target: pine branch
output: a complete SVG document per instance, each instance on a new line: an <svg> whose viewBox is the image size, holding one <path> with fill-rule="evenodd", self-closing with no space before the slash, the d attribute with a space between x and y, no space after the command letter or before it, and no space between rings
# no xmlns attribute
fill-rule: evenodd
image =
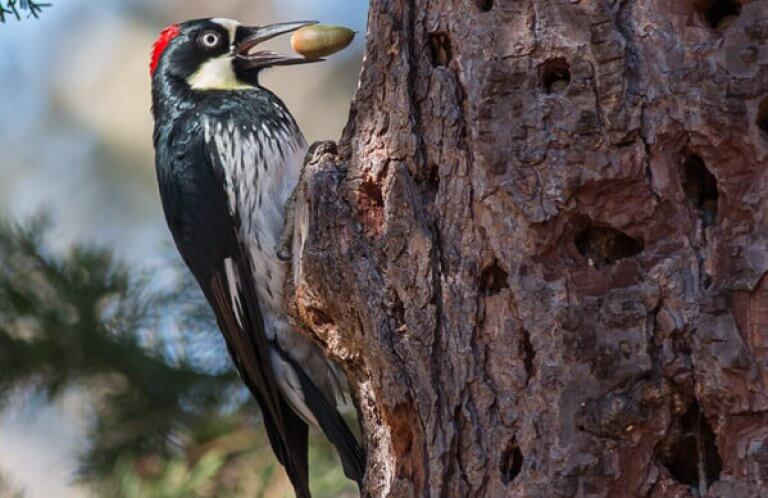
<svg viewBox="0 0 768 498"><path fill-rule="evenodd" d="M92 449L84 460L84 471L99 473L111 468L119 455L128 451L138 455L144 452L170 454L177 448L180 435L232 405L241 387L232 371L211 314L197 287L185 279L171 289L154 290L151 277L130 270L108 250L85 246L75 247L62 256L47 250L43 242L47 227L45 219L36 219L24 226L0 223L0 343L0 399L19 386L28 386L51 399L70 386L85 386L93 392L96 420L91 432ZM179 330L188 341L169 337L169 329ZM197 355L201 350L214 358ZM179 343L194 346L180 348Z"/></svg>
<svg viewBox="0 0 768 498"><path fill-rule="evenodd" d="M13 17L16 21L21 21L23 17L39 19L43 9L51 7L53 4L46 2L37 2L33 0L6 0L2 3L0 3L0 23L5 23L7 17ZM23 16L24 12L27 16Z"/></svg>

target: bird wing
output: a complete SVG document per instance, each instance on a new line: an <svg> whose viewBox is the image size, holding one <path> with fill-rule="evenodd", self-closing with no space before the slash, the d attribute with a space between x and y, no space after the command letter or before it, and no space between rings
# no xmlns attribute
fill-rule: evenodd
<svg viewBox="0 0 768 498"><path fill-rule="evenodd" d="M272 369L281 392L288 405L305 421L320 428L338 450L346 476L361 484L365 467L365 454L335 407L336 396L341 393L341 375L312 342L294 330L286 320L283 287L287 265L277 257L277 248L283 227L286 207L298 181L307 144L287 110L280 106L258 120L236 120L231 115L226 118L203 117L204 138L213 154L214 170L222 172L230 212L242 222L237 234L247 253L252 270L256 301L260 303L269 344Z"/></svg>
<svg viewBox="0 0 768 498"><path fill-rule="evenodd" d="M165 215L179 251L197 280L214 311L238 372L260 406L270 442L279 461L284 465L299 498L309 498L307 455L307 424L292 411L278 388L271 366L268 340L265 335L250 259L238 236L241 220L230 213L223 171L212 159L211 152L205 140L203 127L197 116L193 115L180 119L170 134L164 156L157 159L165 166L157 170Z"/></svg>

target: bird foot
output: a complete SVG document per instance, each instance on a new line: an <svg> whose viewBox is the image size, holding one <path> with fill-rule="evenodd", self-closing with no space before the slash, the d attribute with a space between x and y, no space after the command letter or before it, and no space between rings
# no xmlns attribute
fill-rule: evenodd
<svg viewBox="0 0 768 498"><path fill-rule="evenodd" d="M311 162L318 160L323 154L331 154L335 155L338 154L337 144L333 141L328 140L326 141L316 141L309 147L304 161L304 166Z"/></svg>

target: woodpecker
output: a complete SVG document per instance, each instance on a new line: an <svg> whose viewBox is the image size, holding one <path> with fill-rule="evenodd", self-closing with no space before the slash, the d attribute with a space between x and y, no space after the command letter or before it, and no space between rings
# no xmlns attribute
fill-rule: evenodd
<svg viewBox="0 0 768 498"><path fill-rule="evenodd" d="M365 454L336 408L336 401L344 395L346 381L337 367L308 339L292 328L286 316L283 282L288 267L278 249L289 200L298 181L307 145L295 120L279 97L259 84L259 73L269 67L315 62L304 58L255 49L264 41L314 23L310 21L247 27L231 19L213 18L186 21L165 28L154 45L150 65L156 172L165 217L177 248L212 307L236 369L261 408L268 437L276 457L285 468L299 498L309 498L307 451L308 423L320 428L339 452L346 475L361 485L365 467Z"/></svg>

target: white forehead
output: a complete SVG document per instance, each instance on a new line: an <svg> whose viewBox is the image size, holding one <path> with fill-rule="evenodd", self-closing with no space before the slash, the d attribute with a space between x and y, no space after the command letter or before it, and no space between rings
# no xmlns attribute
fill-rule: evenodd
<svg viewBox="0 0 768 498"><path fill-rule="evenodd" d="M224 28L229 32L229 37L231 43L235 40L236 32L237 27L242 24L235 20L226 18L213 18L209 21L218 24Z"/></svg>

